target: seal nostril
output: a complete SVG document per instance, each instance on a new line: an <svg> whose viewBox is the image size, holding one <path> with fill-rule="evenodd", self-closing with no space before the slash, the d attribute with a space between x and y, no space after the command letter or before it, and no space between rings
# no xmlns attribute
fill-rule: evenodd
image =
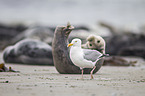
<svg viewBox="0 0 145 96"><path fill-rule="evenodd" d="M98 40L97 43L100 43L100 40Z"/></svg>
<svg viewBox="0 0 145 96"><path fill-rule="evenodd" d="M92 44L89 45L92 46Z"/></svg>

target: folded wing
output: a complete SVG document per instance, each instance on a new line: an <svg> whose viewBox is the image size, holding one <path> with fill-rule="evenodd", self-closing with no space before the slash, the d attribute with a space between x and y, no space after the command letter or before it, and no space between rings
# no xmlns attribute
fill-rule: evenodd
<svg viewBox="0 0 145 96"><path fill-rule="evenodd" d="M100 58L103 54L96 50L84 49L83 48L84 55L84 59L89 60L93 62L95 62L98 58L99 60L99 56Z"/></svg>

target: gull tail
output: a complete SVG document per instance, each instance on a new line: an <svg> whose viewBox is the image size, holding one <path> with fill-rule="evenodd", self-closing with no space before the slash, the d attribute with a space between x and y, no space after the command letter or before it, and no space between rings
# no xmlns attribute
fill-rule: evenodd
<svg viewBox="0 0 145 96"><path fill-rule="evenodd" d="M103 57L109 57L109 54L103 54L103 55L99 57L99 59Z"/></svg>
<svg viewBox="0 0 145 96"><path fill-rule="evenodd" d="M110 55L108 54L102 54L102 56L101 56L93 63L95 66L98 61L99 60L103 57L108 57Z"/></svg>

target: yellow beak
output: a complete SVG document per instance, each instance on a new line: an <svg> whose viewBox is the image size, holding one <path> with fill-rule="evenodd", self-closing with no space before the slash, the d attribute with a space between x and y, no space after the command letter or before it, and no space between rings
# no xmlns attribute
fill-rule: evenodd
<svg viewBox="0 0 145 96"><path fill-rule="evenodd" d="M74 44L70 43L66 46L69 47L73 45Z"/></svg>

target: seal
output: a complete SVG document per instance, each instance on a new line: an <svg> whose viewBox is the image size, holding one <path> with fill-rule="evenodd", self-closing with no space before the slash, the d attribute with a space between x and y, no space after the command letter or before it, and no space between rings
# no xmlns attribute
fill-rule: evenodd
<svg viewBox="0 0 145 96"><path fill-rule="evenodd" d="M105 49L106 45L105 41L102 37L98 35L90 34L87 38L86 40L88 41L86 43L82 45L82 48L89 49L97 50L98 51L104 54L105 54Z"/></svg>
<svg viewBox="0 0 145 96"><path fill-rule="evenodd" d="M66 27L64 26L57 26L55 30L54 36L52 44L52 50L54 65L57 71L61 74L80 74L81 72L80 68L74 65L70 59L69 54L69 48L67 47L68 43L68 39L70 32L75 28L68 23ZM96 65L96 68L93 73L96 73L101 67L103 63L104 59L103 58L99 60ZM92 68L84 68L84 74L89 74L91 72Z"/></svg>
<svg viewBox="0 0 145 96"><path fill-rule="evenodd" d="M39 40L48 44L51 45L52 43L53 36L54 32L48 28L44 26L35 26L31 28L29 28L16 36L15 35L15 39L14 37L11 42L13 43L11 44L14 44L19 41L25 39L34 39Z"/></svg>
<svg viewBox="0 0 145 96"><path fill-rule="evenodd" d="M22 40L15 44L14 46L10 46L5 49L3 53L3 60L7 63L15 63L26 64L41 65L53 65L52 51L52 47L49 45L45 43L38 40L30 39L25 39L23 40Z"/></svg>

